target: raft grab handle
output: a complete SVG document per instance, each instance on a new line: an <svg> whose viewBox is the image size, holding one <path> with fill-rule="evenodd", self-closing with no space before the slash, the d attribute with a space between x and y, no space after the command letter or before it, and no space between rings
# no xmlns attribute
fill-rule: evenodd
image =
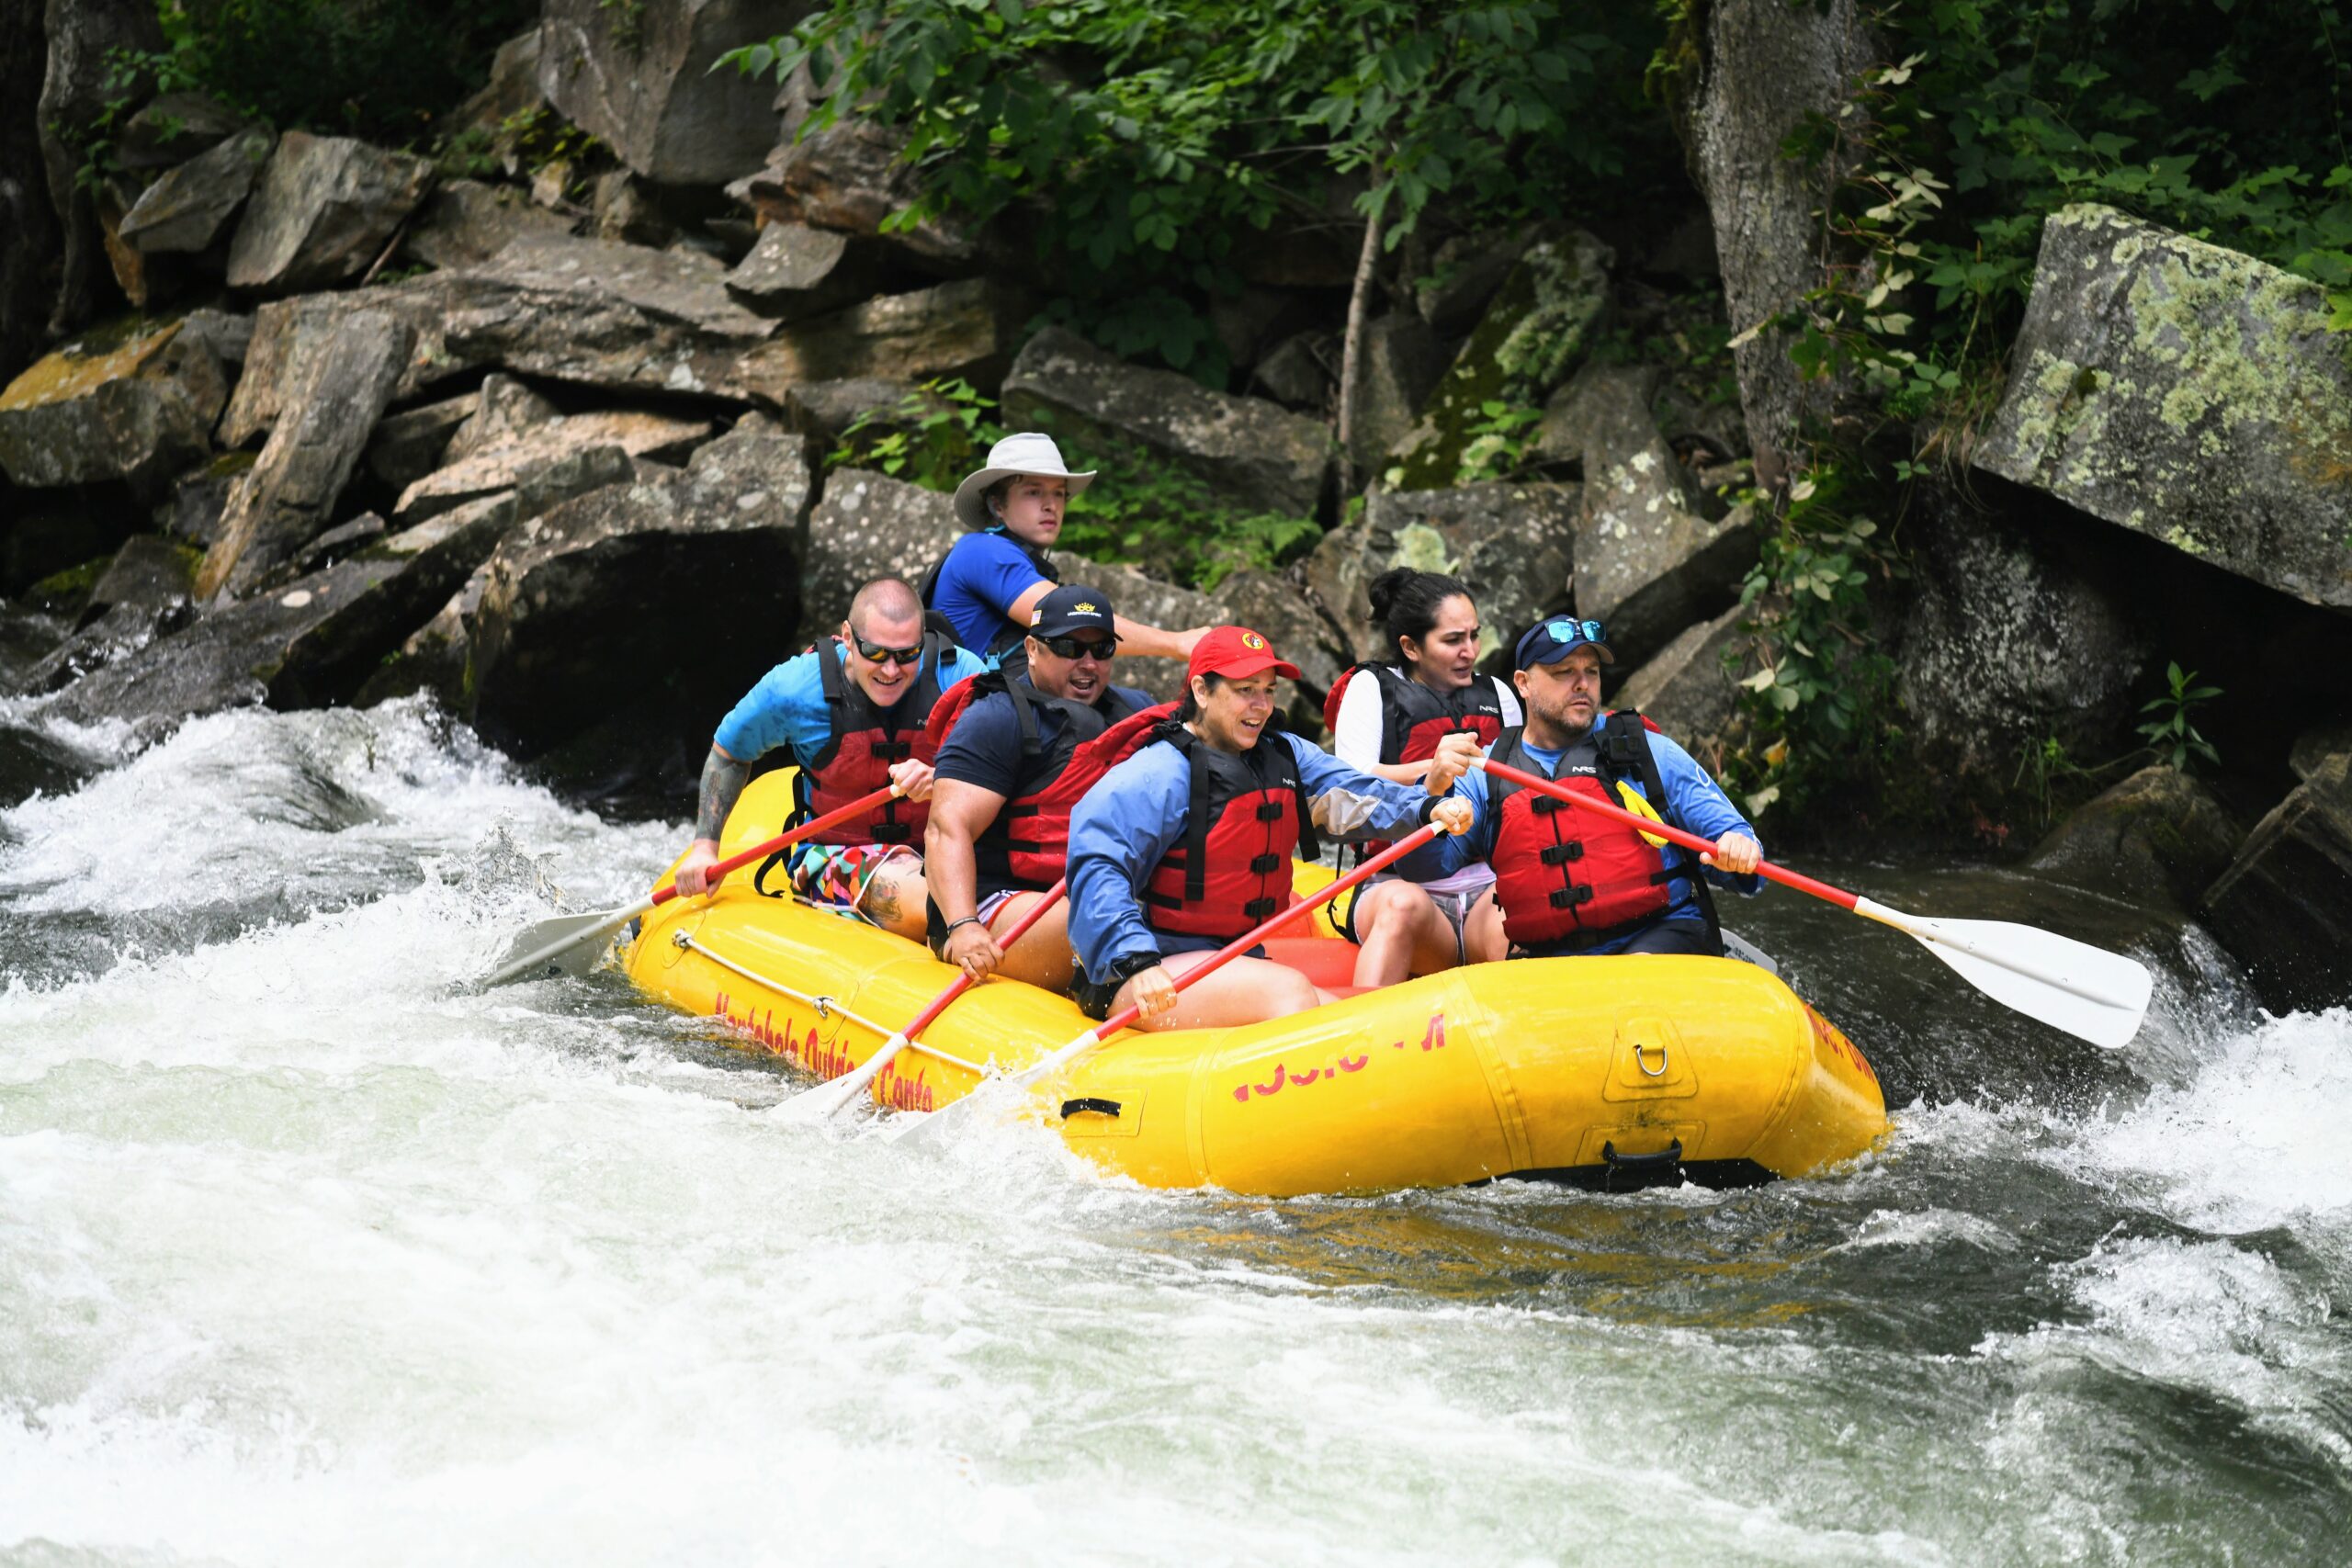
<svg viewBox="0 0 2352 1568"><path fill-rule="evenodd" d="M1645 1187L1679 1181L1682 1146L1678 1137L1664 1150L1649 1154L1620 1155L1611 1142L1604 1142L1601 1152L1607 1172L1602 1188L1603 1191L1636 1190ZM1620 1172L1626 1178L1623 1187L1619 1184Z"/></svg>

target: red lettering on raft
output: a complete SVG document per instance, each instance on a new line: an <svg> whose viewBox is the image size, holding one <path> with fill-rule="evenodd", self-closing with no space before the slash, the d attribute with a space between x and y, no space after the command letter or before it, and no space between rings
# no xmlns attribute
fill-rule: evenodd
<svg viewBox="0 0 2352 1568"><path fill-rule="evenodd" d="M1309 1069L1303 1074L1288 1070L1284 1064L1276 1064L1270 1083L1253 1083L1248 1077L1229 1090L1238 1103L1248 1103L1253 1097L1263 1098L1277 1093L1286 1086L1303 1087L1333 1081L1343 1073L1352 1075L1364 1069L1373 1059L1368 1052L1340 1057L1335 1064ZM1441 1048L1445 1044L1443 1014L1431 1015L1420 1047L1425 1051ZM1392 1049L1404 1050L1408 1042L1402 1038L1392 1043Z"/></svg>

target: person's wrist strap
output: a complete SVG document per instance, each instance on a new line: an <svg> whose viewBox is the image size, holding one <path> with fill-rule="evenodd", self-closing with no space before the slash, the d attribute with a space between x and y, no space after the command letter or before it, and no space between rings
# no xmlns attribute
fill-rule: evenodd
<svg viewBox="0 0 2352 1568"><path fill-rule="evenodd" d="M944 935L952 935L959 927L969 924L985 924L977 913L958 918L946 923Z"/></svg>

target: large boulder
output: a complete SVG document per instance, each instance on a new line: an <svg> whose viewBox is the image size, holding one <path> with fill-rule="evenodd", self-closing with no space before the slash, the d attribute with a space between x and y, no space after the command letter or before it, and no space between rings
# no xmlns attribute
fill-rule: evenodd
<svg viewBox="0 0 2352 1568"><path fill-rule="evenodd" d="M916 198L920 187L913 168L902 160L907 135L866 118L855 118L778 145L766 166L735 189L763 220L796 223L875 240L924 265L952 272L968 267L978 254L978 245L962 225L939 217L884 232L883 224Z"/></svg>
<svg viewBox="0 0 2352 1568"><path fill-rule="evenodd" d="M2135 773L2072 813L2036 847L2027 869L2140 905L2168 903L2184 912L2194 909L2202 892L2230 865L2241 837L2240 826L2208 788L2194 778L2168 766L2152 766Z"/></svg>
<svg viewBox="0 0 2352 1568"><path fill-rule="evenodd" d="M1389 657L1384 631L1372 621L1367 590L1374 578L1397 567L1448 573L1464 581L1480 611L1482 659L1508 647L1507 639L1543 615L1567 608L1575 571L1579 489L1574 485L1493 482L1437 491L1374 493L1361 520L1326 535L1306 563L1306 581L1348 641L1347 655L1355 660Z"/></svg>
<svg viewBox="0 0 2352 1568"><path fill-rule="evenodd" d="M440 467L457 432L473 417L481 404L481 392L473 391L392 413L379 421L364 457L369 470L376 478L397 491Z"/></svg>
<svg viewBox="0 0 2352 1568"><path fill-rule="evenodd" d="M118 238L147 254L201 253L212 245L247 197L276 141L267 130L248 128L164 174L138 197L118 225Z"/></svg>
<svg viewBox="0 0 2352 1568"><path fill-rule="evenodd" d="M212 337L187 321L155 327L135 320L86 334L60 347L28 368L0 392L0 467L17 485L37 488L118 480L154 492L209 449L209 432L229 394L229 379Z"/></svg>
<svg viewBox="0 0 2352 1568"><path fill-rule="evenodd" d="M1575 558L1577 613L1604 622L1612 651L1629 664L1641 664L1692 623L1712 619L1736 599L1743 578L1757 558L1758 543L1746 508L1712 522L1700 513L1683 484L1680 468L1649 411L1661 376L1650 367L1589 365L1547 409L1540 440L1545 449L1578 457L1585 475Z"/></svg>
<svg viewBox="0 0 2352 1568"><path fill-rule="evenodd" d="M1333 450L1324 425L1264 400L1215 392L1177 372L1132 367L1069 331L1050 327L1029 341L1003 383L1003 414L1009 425L1047 428L1083 446L1133 448L1173 464L1201 479L1218 497L1248 510L1309 517L1317 513ZM1103 480L1115 485L1121 477L1112 472Z"/></svg>
<svg viewBox="0 0 2352 1568"><path fill-rule="evenodd" d="M28 694L57 690L85 673L134 651L193 618L192 590L196 557L186 547L154 535L141 535L126 541L96 582L71 636L17 679L17 689Z"/></svg>
<svg viewBox="0 0 2352 1568"><path fill-rule="evenodd" d="M358 276L369 267L426 193L435 175L429 160L377 148L355 140L289 131L279 141L263 171L229 248L227 281L236 288L284 294L331 287Z"/></svg>
<svg viewBox="0 0 2352 1568"><path fill-rule="evenodd" d="M415 480L402 491L395 510L395 521L407 525L485 497L513 491L537 476L575 460L582 451L616 447L631 457L676 466L713 433L709 422L677 419L642 411L611 411L560 418L525 431L508 440L472 451L447 466Z"/></svg>
<svg viewBox="0 0 2352 1568"><path fill-rule="evenodd" d="M1399 310L1366 324L1360 345L1356 393L1350 443L1350 457L1359 475L1378 473L1383 457L1407 437L1421 407L1447 368L1435 332L1419 315Z"/></svg>
<svg viewBox="0 0 2352 1568"><path fill-rule="evenodd" d="M2154 653L2131 615L2125 585L2094 580L2040 548L2020 530L1994 517L1972 513L1951 500L1930 495L1906 527L1917 589L1899 632L1896 692L1912 716L1916 741L1955 771L2013 778L2024 745L2054 739L2076 758L2107 758L2131 747L2135 686Z"/></svg>
<svg viewBox="0 0 2352 1568"><path fill-rule="evenodd" d="M1633 709L1645 714L1712 771L1718 773L1737 716L1737 680L1745 665L1726 665L1726 654L1747 643L1742 625L1748 612L1736 604L1713 619L1690 626L1635 669L1622 665L1609 672L1623 681L1622 685L1612 683L1606 699L1611 708Z"/></svg>
<svg viewBox="0 0 2352 1568"><path fill-rule="evenodd" d="M629 168L655 181L678 186L718 186L756 169L777 138L771 89L760 78L714 65L722 52L788 31L811 7L803 0L668 0L664 3L616 5L601 0L548 0L542 10L538 83L548 98L565 118L607 144Z"/></svg>
<svg viewBox="0 0 2352 1568"><path fill-rule="evenodd" d="M234 492L198 580L198 596L243 592L288 559L333 521L332 513L408 361L413 333L406 323L384 312L363 312L347 318L320 356L291 415L279 421L254 467Z"/></svg>
<svg viewBox="0 0 2352 1568"><path fill-rule="evenodd" d="M2264 1002L2276 1009L2335 1007L2352 1000L2352 751L2334 755L2261 821L2240 847L2233 862L2204 896L2203 909L2217 939L2245 964Z"/></svg>
<svg viewBox="0 0 2352 1568"><path fill-rule="evenodd" d="M1552 226L1529 223L1511 231L1463 233L1448 237L1432 255L1427 275L1415 281L1413 298L1417 312L1437 332L1453 336L1475 330L1481 316L1531 245L1557 232Z"/></svg>
<svg viewBox="0 0 2352 1568"><path fill-rule="evenodd" d="M889 574L918 583L930 565L943 558L961 533L948 495L871 471L838 468L826 478L822 497L811 513L802 550L800 588L803 623L813 634L832 631L845 616L853 595L865 583Z"/></svg>
<svg viewBox="0 0 2352 1568"><path fill-rule="evenodd" d="M515 240L533 234L570 234L571 220L530 200L526 193L514 186L461 179L444 182L424 203L401 241L405 257L440 269L485 264Z"/></svg>
<svg viewBox="0 0 2352 1568"><path fill-rule="evenodd" d="M689 770L707 752L711 726L791 644L797 620L794 592L810 482L802 439L752 418L695 453L687 469L594 490L512 530L492 556L469 631L470 716L485 736L527 759L567 750L561 767L608 780L616 774Z"/></svg>
<svg viewBox="0 0 2352 1568"><path fill-rule="evenodd" d="M442 516L390 537L359 555L210 615L75 682L58 697L55 711L85 724L110 716L151 728L227 708L266 702L276 707L314 706L346 698L411 627L428 615L491 550L511 522L512 502L502 500Z"/></svg>
<svg viewBox="0 0 2352 1568"><path fill-rule="evenodd" d="M2095 206L2078 204L2046 220L2036 278L2003 403L1973 461L1993 473L2046 491L2088 513L2313 604L2352 610L2352 552L2345 545L2346 519L2352 516L2352 356L2340 335L2328 333L2326 289L2246 256Z"/></svg>
<svg viewBox="0 0 2352 1568"><path fill-rule="evenodd" d="M774 325L737 305L725 292L725 269L709 257L549 234L526 234L481 266L437 273L391 285L274 302L259 311L247 367L220 428L223 442L241 446L273 424L343 317L363 310L394 313L413 325L416 345L395 395L404 401L437 382L488 366L604 389L775 400L790 379L745 364L744 351L770 333Z"/></svg>
<svg viewBox="0 0 2352 1568"><path fill-rule="evenodd" d="M1024 296L989 278L969 278L903 293L878 296L827 315L787 322L727 369L716 391L732 388L764 403L781 404L795 386L820 380L877 378L910 381L957 376L981 385L994 385L1001 377L1030 310Z"/></svg>
<svg viewBox="0 0 2352 1568"><path fill-rule="evenodd" d="M774 220L762 230L752 250L726 278L727 290L740 302L763 315L788 321L829 313L875 291L875 268L861 254L860 243L851 235L788 220Z"/></svg>
<svg viewBox="0 0 2352 1568"><path fill-rule="evenodd" d="M1388 483L1397 490L1437 490L1455 483L1464 457L1488 402L1537 407L1579 367L1610 305L1611 249L1588 232L1574 231L1533 243L1523 253L1405 436L1391 452Z"/></svg>
<svg viewBox="0 0 2352 1568"><path fill-rule="evenodd" d="M1317 610L1305 588L1302 565L1283 573L1257 570L1236 571L1223 580L1209 596L1214 612L1208 624L1235 624L1261 632L1301 672L1296 685L1305 701L1294 706L1306 708L1318 722L1321 702L1342 669L1353 660L1332 625Z"/></svg>
<svg viewBox="0 0 2352 1568"><path fill-rule="evenodd" d="M250 129L250 123L234 109L204 93L175 91L159 94L125 120L112 150L114 164L125 170L138 172L164 170L181 165Z"/></svg>

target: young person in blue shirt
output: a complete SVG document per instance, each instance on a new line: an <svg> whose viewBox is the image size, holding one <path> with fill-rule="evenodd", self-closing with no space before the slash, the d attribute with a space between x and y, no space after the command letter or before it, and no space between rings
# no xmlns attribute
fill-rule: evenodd
<svg viewBox="0 0 2352 1568"><path fill-rule="evenodd" d="M920 854L936 750L923 727L944 689L988 668L978 657L924 630L922 604L909 583L884 578L860 589L837 636L772 669L720 723L702 773L694 843L675 876L681 896L698 896L718 884L707 869L719 859L718 834L749 780L751 763L777 747L788 747L799 769L794 821L822 815L895 781L902 795L781 854L794 893L810 902L858 916L898 934L920 941L924 929L924 894ZM754 875L763 892L774 861Z"/></svg>
<svg viewBox="0 0 2352 1568"><path fill-rule="evenodd" d="M1075 805L1125 752L1148 741L1152 724L1170 712L1141 691L1111 684L1111 665L1118 651L1112 599L1091 585L1065 585L1044 596L1025 641L1025 673L1001 671L977 679L940 746L925 839L924 863L933 951L977 980L995 973L1062 993L1072 986L1074 958L1068 933L1069 903L1059 899L1009 952L993 934L1018 921L1065 873L1069 826Z"/></svg>
<svg viewBox="0 0 2352 1568"><path fill-rule="evenodd" d="M1074 993L1082 1009L1098 1018L1133 1002L1142 1029L1229 1026L1278 1017L1317 1005L1324 997L1303 974L1257 954L1236 960L1179 995L1174 980L1292 901L1292 851L1317 828L1340 840L1396 839L1432 818L1455 833L1469 826L1470 807L1443 797L1464 760L1436 759L1419 788L1371 776L1288 733L1270 732L1277 676L1299 674L1255 630L1224 626L1204 635L1190 656L1187 699L1154 742L1114 768L1076 808L1069 841L1069 926L1086 976Z"/></svg>
<svg viewBox="0 0 2352 1568"><path fill-rule="evenodd" d="M1531 628L1516 646L1514 683L1525 710L1525 726L1505 731L1487 752L1490 758L1562 783L1577 792L1641 813L1644 806L1664 821L1716 842L1697 874L1680 849L1655 846L1628 827L1476 771L1453 784L1452 796L1473 807L1476 821L1466 834L1442 840L1428 852L1443 874L1482 857L1493 866L1497 884L1472 911L1465 932L1472 962L1522 955L1723 953L1707 881L1751 894L1761 891L1761 850L1753 829L1711 777L1681 747L1632 714L1605 714L1600 705L1601 663L1611 657L1596 621L1553 619Z"/></svg>
<svg viewBox="0 0 2352 1568"><path fill-rule="evenodd" d="M1069 473L1054 441L1040 433L1018 433L995 443L985 466L962 480L954 497L955 514L968 533L959 537L922 585L923 603L952 624L958 642L997 661L1017 663L1038 604L1060 580L1048 553L1059 536L1070 499L1092 481L1094 472ZM1124 655L1184 659L1205 627L1172 632L1121 618L1114 628Z"/></svg>

